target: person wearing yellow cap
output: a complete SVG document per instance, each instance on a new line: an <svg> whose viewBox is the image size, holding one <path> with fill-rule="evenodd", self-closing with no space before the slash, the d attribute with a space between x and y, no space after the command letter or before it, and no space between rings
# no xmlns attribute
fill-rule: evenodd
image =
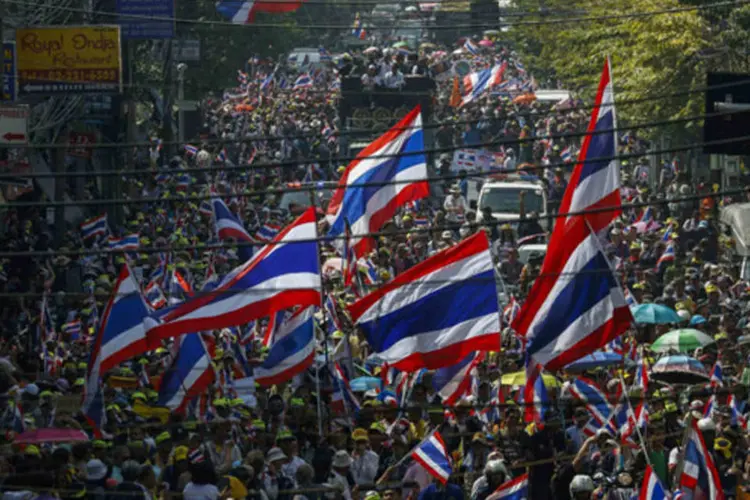
<svg viewBox="0 0 750 500"><path fill-rule="evenodd" d="M351 471L354 479L357 484L373 484L377 478L378 467L380 459L379 455L370 448L370 444L368 431L362 428L358 428L353 431L351 436L354 443L354 448L351 455L352 460Z"/></svg>
<svg viewBox="0 0 750 500"><path fill-rule="evenodd" d="M297 470L301 465L305 464L305 461L299 457L299 448L296 436L287 428L282 428L277 432L276 439L276 444L282 451L287 458L286 462L281 467L282 472L286 477L291 478L296 477Z"/></svg>

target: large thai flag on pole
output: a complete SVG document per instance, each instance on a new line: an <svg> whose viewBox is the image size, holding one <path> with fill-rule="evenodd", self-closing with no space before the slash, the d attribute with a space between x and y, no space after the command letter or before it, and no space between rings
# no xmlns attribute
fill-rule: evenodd
<svg viewBox="0 0 750 500"><path fill-rule="evenodd" d="M298 312L281 325L276 334L276 339L262 365L254 370L255 381L261 386L269 386L286 382L312 365L315 353L315 343L313 319L314 307L309 307Z"/></svg>
<svg viewBox="0 0 750 500"><path fill-rule="evenodd" d="M534 362L554 371L602 347L627 329L633 319L623 293L603 252L598 235L621 213L619 164L616 158L615 113L608 61L604 67L591 120L575 167L560 207L560 212L565 214L587 212L581 215L570 215L557 219L540 275L534 284L518 316L512 325L515 330L526 337L527 355Z"/></svg>
<svg viewBox="0 0 750 500"><path fill-rule="evenodd" d="M334 363L332 371L333 386L334 390L331 399L331 405L333 410L338 413L348 413L352 412L351 416L353 417L353 412L360 410L360 405L358 399L351 389L348 379L342 368L338 363Z"/></svg>
<svg viewBox="0 0 750 500"><path fill-rule="evenodd" d="M443 405L452 406L470 389L471 375L472 371L482 360L484 356L482 352L476 352L468 355L461 361L455 365L437 370L433 375L432 384L435 391L442 399Z"/></svg>
<svg viewBox="0 0 750 500"><path fill-rule="evenodd" d="M102 375L115 366L148 350L146 333L143 321L149 315L149 310L142 296L138 285L128 266L124 265L121 271L101 320L99 329L92 345L87 371L82 407L82 412L97 433L105 421L105 412L101 380Z"/></svg>
<svg viewBox="0 0 750 500"><path fill-rule="evenodd" d="M170 368L166 372L159 387L159 406L167 407L178 412L183 412L190 401L204 392L215 381L215 373L210 356L200 334L189 334L183 336L179 339L180 345L178 353Z"/></svg>
<svg viewBox="0 0 750 500"><path fill-rule="evenodd" d="M158 348L162 339L193 332L211 330L243 325L281 310L297 306L319 305L321 301L321 288L315 212L311 207L293 223L278 234L270 244L265 246L248 261L232 271L212 291L192 298L169 309L164 310L153 318L160 323L151 326L148 333L149 345Z"/></svg>
<svg viewBox="0 0 750 500"><path fill-rule="evenodd" d="M577 400L583 403L593 418L601 425L605 425L611 419L613 410L605 395L599 388L594 381L582 377L578 377L568 384L568 392Z"/></svg>
<svg viewBox="0 0 750 500"><path fill-rule="evenodd" d="M683 467L680 479L680 486L684 493L695 493L699 486L709 500L724 500L724 495L719 474L714 463L711 452L707 447L705 441L696 421L692 420L686 436Z"/></svg>
<svg viewBox="0 0 750 500"><path fill-rule="evenodd" d="M421 368L434 369L455 365L472 352L499 350L500 317L493 265L486 233L480 232L456 245L440 252L403 273L377 290L349 306L352 319L363 331L372 349L390 366L406 371L414 371Z"/></svg>
<svg viewBox="0 0 750 500"><path fill-rule="evenodd" d="M491 68L486 69L466 75L463 80L463 89L462 106L474 100L487 90L499 84L503 81L503 76L507 66L506 62Z"/></svg>
<svg viewBox="0 0 750 500"><path fill-rule="evenodd" d="M392 128L367 146L347 167L329 204L327 213L331 226L329 237L340 238L344 237L347 222L351 228L351 247L357 257L361 257L374 247L369 234L379 231L385 223L393 217L399 207L429 195L428 176L424 151L424 138L422 126L421 107L417 106ZM339 249L344 245L338 240Z"/></svg>
<svg viewBox="0 0 750 500"><path fill-rule="evenodd" d="M433 477L444 485L447 483L452 471L446 445L442 437L439 432L435 431L421 442L412 452L412 458L424 467Z"/></svg>

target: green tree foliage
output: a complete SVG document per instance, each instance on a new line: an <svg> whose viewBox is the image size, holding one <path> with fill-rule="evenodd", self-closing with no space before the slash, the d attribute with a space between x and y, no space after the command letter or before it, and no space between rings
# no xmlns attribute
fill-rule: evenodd
<svg viewBox="0 0 750 500"><path fill-rule="evenodd" d="M633 0L625 4L611 0L546 0L542 11L535 0L517 0L518 10L525 12L549 12L549 15L536 14L525 17L521 21L554 21L546 24L526 25L520 24L512 27L512 34L519 43L517 49L529 62L529 66L541 82L547 77L561 80L566 88L580 92L585 100L593 97L605 57L611 57L615 93L617 101L633 101L653 96L683 92L683 94L617 106L620 123L633 124L701 115L704 106L702 93L685 93L705 86L705 74L711 61L705 55L712 43L710 22L696 10L692 10L636 17L616 17L622 14L646 13L684 7L678 0ZM667 131L674 137L697 137L702 121L674 124L668 128L643 129L640 134L653 137ZM562 17L559 12L572 19L609 17L605 19L556 22Z"/></svg>

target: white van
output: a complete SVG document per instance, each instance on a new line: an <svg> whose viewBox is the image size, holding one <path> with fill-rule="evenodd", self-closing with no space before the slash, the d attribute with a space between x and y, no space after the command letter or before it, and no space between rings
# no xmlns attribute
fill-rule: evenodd
<svg viewBox="0 0 750 500"><path fill-rule="evenodd" d="M306 63L313 68L320 64L320 52L318 48L294 48L287 57L287 63L290 67L299 68Z"/></svg>
<svg viewBox="0 0 750 500"><path fill-rule="evenodd" d="M519 193L525 190L524 207L527 215L534 211L539 217L540 224L545 230L548 223L546 215L546 190L544 184L540 181L518 176L509 176L502 180L495 180L484 183L480 191L477 203L477 213L480 217L485 207L490 207L494 218L500 222L508 221L517 223L520 212Z"/></svg>

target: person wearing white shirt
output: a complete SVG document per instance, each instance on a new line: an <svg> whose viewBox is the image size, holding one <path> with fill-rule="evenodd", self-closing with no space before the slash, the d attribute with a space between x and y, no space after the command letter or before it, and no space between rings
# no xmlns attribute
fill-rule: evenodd
<svg viewBox="0 0 750 500"><path fill-rule="evenodd" d="M403 73L399 70L398 65L394 63L391 67L391 69L386 75L384 80L385 86L390 89L399 89L405 85L405 81Z"/></svg>
<svg viewBox="0 0 750 500"><path fill-rule="evenodd" d="M460 190L457 186L453 186L450 190L448 195L444 201L443 207L446 213L445 217L448 222L457 223L463 222L465 218L465 214L468 209L468 205L465 199L461 194Z"/></svg>
<svg viewBox="0 0 750 500"><path fill-rule="evenodd" d="M329 478L328 484L337 489L339 489L344 500L352 500L352 492L347 477L353 461L346 450L338 450L335 454L331 464L331 472Z"/></svg>
<svg viewBox="0 0 750 500"><path fill-rule="evenodd" d="M358 427L352 434L355 445L352 455L352 459L351 472L356 483L360 485L369 484L373 484L377 478L377 473L379 465L379 455L369 448L369 438L367 430Z"/></svg>

